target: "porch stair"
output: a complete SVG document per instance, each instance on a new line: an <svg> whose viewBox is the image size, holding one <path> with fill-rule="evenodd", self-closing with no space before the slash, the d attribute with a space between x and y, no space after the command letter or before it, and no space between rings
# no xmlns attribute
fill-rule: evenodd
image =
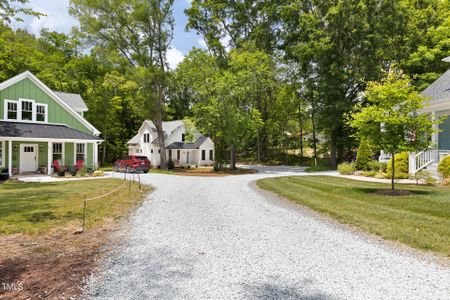
<svg viewBox="0 0 450 300"><path fill-rule="evenodd" d="M413 175L422 170L426 170L426 171L430 172L430 175L436 178L440 178L438 171L438 166L440 161L446 156L450 155L450 151L446 150L439 150L434 148L430 148L425 150L418 153L409 153L409 174Z"/></svg>

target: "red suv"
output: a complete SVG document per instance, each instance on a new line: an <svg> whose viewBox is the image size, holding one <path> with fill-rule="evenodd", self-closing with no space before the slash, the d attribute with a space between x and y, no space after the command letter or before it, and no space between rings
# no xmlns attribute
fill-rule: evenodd
<svg viewBox="0 0 450 300"><path fill-rule="evenodd" d="M125 158L117 160L114 164L114 170L115 172L124 171L128 173L139 171L145 172L146 174L151 167L150 162L146 156L126 156Z"/></svg>

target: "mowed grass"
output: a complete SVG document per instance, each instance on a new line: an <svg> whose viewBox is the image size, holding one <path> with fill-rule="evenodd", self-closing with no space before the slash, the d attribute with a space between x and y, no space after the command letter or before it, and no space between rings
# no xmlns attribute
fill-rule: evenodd
<svg viewBox="0 0 450 300"><path fill-rule="evenodd" d="M102 195L120 187L119 190L106 197L92 201L87 201L87 207L86 228L99 225L103 222L115 220L127 216L128 211L135 205L143 200L149 188L144 186L141 193L138 184L134 182L131 183L130 198L129 197L129 183L119 179L96 179L50 183L23 183L15 181L9 181L0 185L0 235L19 233L28 234L35 234L74 225L80 227L83 215L83 201L85 194L88 199Z"/></svg>
<svg viewBox="0 0 450 300"><path fill-rule="evenodd" d="M367 232L378 235L387 240L398 241L415 248L432 251L450 257L450 187L438 187L403 185L398 184L396 188L409 190L412 194L408 196L386 196L374 194L377 190L390 188L388 184L371 183L327 176L303 176L301 177L284 177L263 179L258 181L258 186L325 214L339 221L356 227Z"/></svg>

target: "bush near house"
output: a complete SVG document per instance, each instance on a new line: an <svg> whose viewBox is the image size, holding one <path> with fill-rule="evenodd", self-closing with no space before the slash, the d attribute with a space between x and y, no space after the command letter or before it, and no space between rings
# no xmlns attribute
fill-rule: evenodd
<svg viewBox="0 0 450 300"><path fill-rule="evenodd" d="M373 160L373 153L372 148L368 142L367 140L362 140L360 144L359 148L357 152L356 163L356 168L357 170L370 171L371 169L371 163Z"/></svg>
<svg viewBox="0 0 450 300"><path fill-rule="evenodd" d="M353 163L342 163L338 165L338 172L342 175L352 175L356 170L356 164L352 162Z"/></svg>
<svg viewBox="0 0 450 300"><path fill-rule="evenodd" d="M446 156L439 164L438 167L438 171L441 176L445 179L450 177L450 156Z"/></svg>
<svg viewBox="0 0 450 300"><path fill-rule="evenodd" d="M406 151L401 153L395 155L395 174L394 174L396 179L405 179L409 178L409 155ZM392 158L388 161L387 166L387 174L388 178L391 178L392 174Z"/></svg>
<svg viewBox="0 0 450 300"><path fill-rule="evenodd" d="M382 173L386 172L387 166L387 164L383 162L379 162L375 160L374 160L369 163L370 169L370 171Z"/></svg>

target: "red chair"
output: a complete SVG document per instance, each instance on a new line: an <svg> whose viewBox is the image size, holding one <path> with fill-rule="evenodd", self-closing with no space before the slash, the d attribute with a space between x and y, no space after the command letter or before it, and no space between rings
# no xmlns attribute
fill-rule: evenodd
<svg viewBox="0 0 450 300"><path fill-rule="evenodd" d="M54 171L57 172L61 172L61 168L59 164L59 161L58 160L54 160L53 163Z"/></svg>
<svg viewBox="0 0 450 300"><path fill-rule="evenodd" d="M76 164L75 167L76 171L78 171L84 167L84 161L82 160L78 160L77 162L76 160Z"/></svg>

